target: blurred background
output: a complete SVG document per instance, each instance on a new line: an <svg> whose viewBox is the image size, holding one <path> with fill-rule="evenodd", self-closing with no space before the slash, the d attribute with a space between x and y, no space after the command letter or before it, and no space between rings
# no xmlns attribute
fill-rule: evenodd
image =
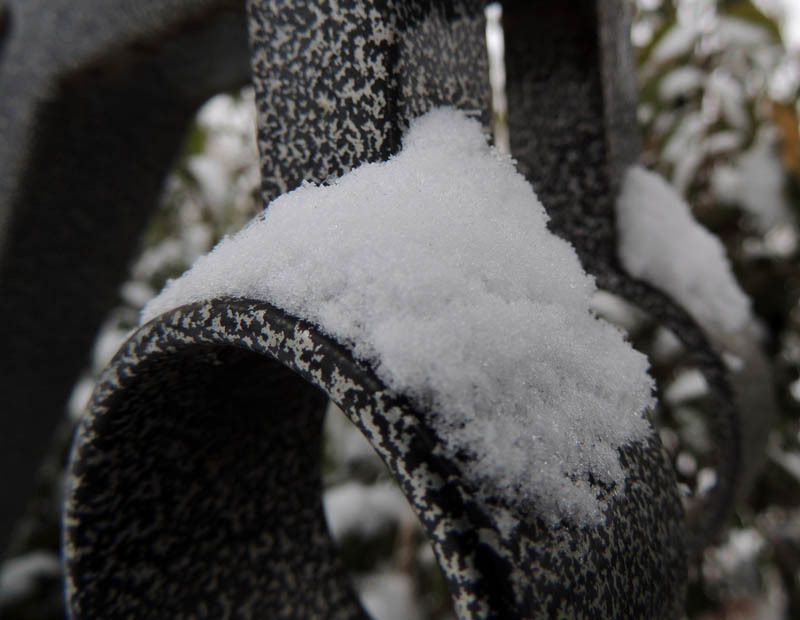
<svg viewBox="0 0 800 620"><path fill-rule="evenodd" d="M768 442L763 468L720 543L705 552L701 566L692 571L686 614L690 619L800 618L800 231L797 226L800 215L800 0L638 0L631 35L637 55L643 164L661 173L689 201L698 220L721 238L742 287L751 296L765 350L770 359L779 415ZM182 158L167 181L161 205L142 241L141 252L119 292L119 305L109 315L95 345L93 363L75 388L64 424L54 440L52 456L41 473L39 493L12 558L0 567L0 618L62 619L57 549L61 478L70 435L99 373L138 323L139 310L171 278L179 275L226 234L235 231L260 210L253 93L247 87L240 92L219 95L202 107L186 140ZM454 617L438 567L410 508L370 446L340 413L331 408L327 418L324 451L325 505L331 529L368 610L381 620L440 619ZM661 402L654 415L685 495L700 494L714 481L714 467L707 425L705 379L689 365L677 339L636 309L601 293L596 312L626 329L632 342L650 356ZM501 37L499 4L487 8L495 99L495 126L498 148L505 144Z"/></svg>

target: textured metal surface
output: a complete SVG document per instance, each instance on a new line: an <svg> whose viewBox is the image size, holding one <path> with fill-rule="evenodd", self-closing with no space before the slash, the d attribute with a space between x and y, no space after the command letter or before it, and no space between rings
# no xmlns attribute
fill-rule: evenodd
<svg viewBox="0 0 800 620"><path fill-rule="evenodd" d="M0 554L6 548L11 527L29 498L37 468L50 441L50 434L62 417L71 388L86 363L97 329L115 301L140 233L158 201L163 179L177 154L186 129L198 105L221 89L239 86L249 79L249 56L243 3L228 0L87 2L68 0L8 0L6 17L0 27L0 338L5 348L0 360L0 392L4 396L0 419L0 471L15 473L3 476L0 510Z"/></svg>
<svg viewBox="0 0 800 620"><path fill-rule="evenodd" d="M137 617L172 618L181 616L277 618L352 617L361 611L334 551L321 509L320 434L327 399L296 375L268 358L252 354L241 340L252 336L256 353L269 349L297 354L295 370L314 352L302 348L308 340L287 321L276 321L275 331L258 330L264 312L246 304L238 314L222 303L215 312L176 313L171 321L141 330L107 374L94 399L90 423L81 428L72 471L74 490L64 519L69 601L75 616L88 618Z"/></svg>
<svg viewBox="0 0 800 620"><path fill-rule="evenodd" d="M228 299L180 308L140 329L115 358L96 391L74 449L65 522L65 558L69 577L67 594L74 618L121 617L147 610L147 617L199 616L266 617L356 617L361 613L332 551L320 505L319 436L324 400L278 366L278 362L329 395L362 431L394 475L418 515L433 546L461 618L552 617L560 612L575 617L659 618L676 616L681 606L684 571L682 512L669 465L661 457L656 439L620 450L626 477L625 495L611 498L605 526L580 527L564 522L554 526L539 519L535 508L502 499L481 502L459 473L458 463L434 450L438 440L423 411L383 386L369 369L354 361L346 349L322 335L317 328L264 303Z"/></svg>
<svg viewBox="0 0 800 620"><path fill-rule="evenodd" d="M370 2L251 0L248 5L253 74L258 112L258 140L265 202L305 181L320 182L348 171L357 164L385 159L400 149L400 142L409 120L440 104L475 111L486 125L489 119L488 61L484 41L485 26L481 2L470 0L428 1L381 0Z"/></svg>

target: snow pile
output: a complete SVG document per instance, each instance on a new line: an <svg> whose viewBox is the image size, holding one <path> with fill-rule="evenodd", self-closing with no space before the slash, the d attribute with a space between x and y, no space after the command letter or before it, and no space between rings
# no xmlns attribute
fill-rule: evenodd
<svg viewBox="0 0 800 620"><path fill-rule="evenodd" d="M694 219L687 204L663 178L635 165L628 170L617 204L620 259L630 274L664 290L685 307L698 323L710 332L736 332L745 326L750 316L749 300L739 287L732 273L722 244Z"/></svg>
<svg viewBox="0 0 800 620"><path fill-rule="evenodd" d="M403 151L387 162L364 165L326 186L306 185L273 201L266 212L233 237L227 238L144 308L143 321L183 304L224 296L264 299L293 314L310 320L368 362L387 385L434 413L431 422L445 441L440 450L469 454L463 473L487 494L505 493L511 501L535 501L544 516L602 520L601 508L588 473L621 489L624 478L616 448L646 436L650 429L644 415L652 400L646 359L630 347L617 329L595 317L589 309L595 283L582 270L572 247L546 230L547 216L528 182L515 171L512 160L489 147L478 122L445 107L414 121L405 139Z"/></svg>

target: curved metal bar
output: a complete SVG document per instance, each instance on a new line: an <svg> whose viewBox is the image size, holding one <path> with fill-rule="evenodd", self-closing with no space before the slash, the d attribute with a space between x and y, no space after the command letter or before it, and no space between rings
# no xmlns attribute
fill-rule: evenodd
<svg viewBox="0 0 800 620"><path fill-rule="evenodd" d="M231 0L125 0L111 3L79 2L72 0L7 0L0 33L0 327L4 351L0 359L0 391L3 395L3 410L0 416L0 468L4 501L0 506L0 554L7 547L12 527L34 488L34 479L56 425L62 418L71 389L87 361L99 325L113 304L144 225L157 204L164 177L171 166L196 107L219 90L241 86L250 78L244 3Z"/></svg>
<svg viewBox="0 0 800 620"><path fill-rule="evenodd" d="M650 285L608 269L597 276L598 285L637 306L673 332L687 348L690 363L698 368L708 382L712 420L711 432L716 442L717 482L702 498L696 498L687 515L689 530L689 555L693 562L699 561L706 546L714 543L730 515L741 486L743 475L742 420L730 385L728 370L702 330L687 312L667 295Z"/></svg>
<svg viewBox="0 0 800 620"><path fill-rule="evenodd" d="M321 508L319 471L322 394L304 389L298 376L326 393L356 424L389 468L417 514L433 546L460 618L519 618L602 613L616 618L674 618L682 606L685 565L682 512L670 467L661 456L655 437L619 451L627 478L624 495L610 497L606 524L578 527L564 521L555 525L540 520L533 505L520 505L503 497L481 500L460 473L459 462L437 449L439 441L426 413L384 386L369 369L315 327L263 302L228 299L178 308L141 328L116 356L96 392L77 438L73 454L64 534L68 600L73 618L136 616L173 617L175 613L220 615L221 611L267 617L358 617L361 613L329 540Z"/></svg>

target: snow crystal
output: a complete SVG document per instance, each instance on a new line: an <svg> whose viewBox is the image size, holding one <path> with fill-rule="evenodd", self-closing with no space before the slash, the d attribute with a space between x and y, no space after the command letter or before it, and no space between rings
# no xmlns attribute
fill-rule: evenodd
<svg viewBox="0 0 800 620"><path fill-rule="evenodd" d="M514 168L512 160L489 146L479 123L456 110L442 107L412 122L401 152L387 162L364 165L325 186L306 185L273 201L267 210L236 235L225 239L180 279L173 281L143 310L144 321L183 304L224 296L262 299L313 322L368 363L390 388L406 394L427 411L443 443L438 450L469 455L462 472L484 494L505 494L509 501L534 501L544 517L602 520L602 507L588 473L622 491L624 478L616 450L622 445L643 438L651 431L645 413L653 402L646 358L632 349L618 330L589 311L595 283L581 268L572 246L547 231L545 211L528 183Z"/></svg>
<svg viewBox="0 0 800 620"><path fill-rule="evenodd" d="M735 281L721 243L694 219L687 204L663 178L638 166L628 169L617 204L620 259L630 274L662 289L683 305L701 326L711 333L733 333L743 328L750 318L750 302Z"/></svg>

